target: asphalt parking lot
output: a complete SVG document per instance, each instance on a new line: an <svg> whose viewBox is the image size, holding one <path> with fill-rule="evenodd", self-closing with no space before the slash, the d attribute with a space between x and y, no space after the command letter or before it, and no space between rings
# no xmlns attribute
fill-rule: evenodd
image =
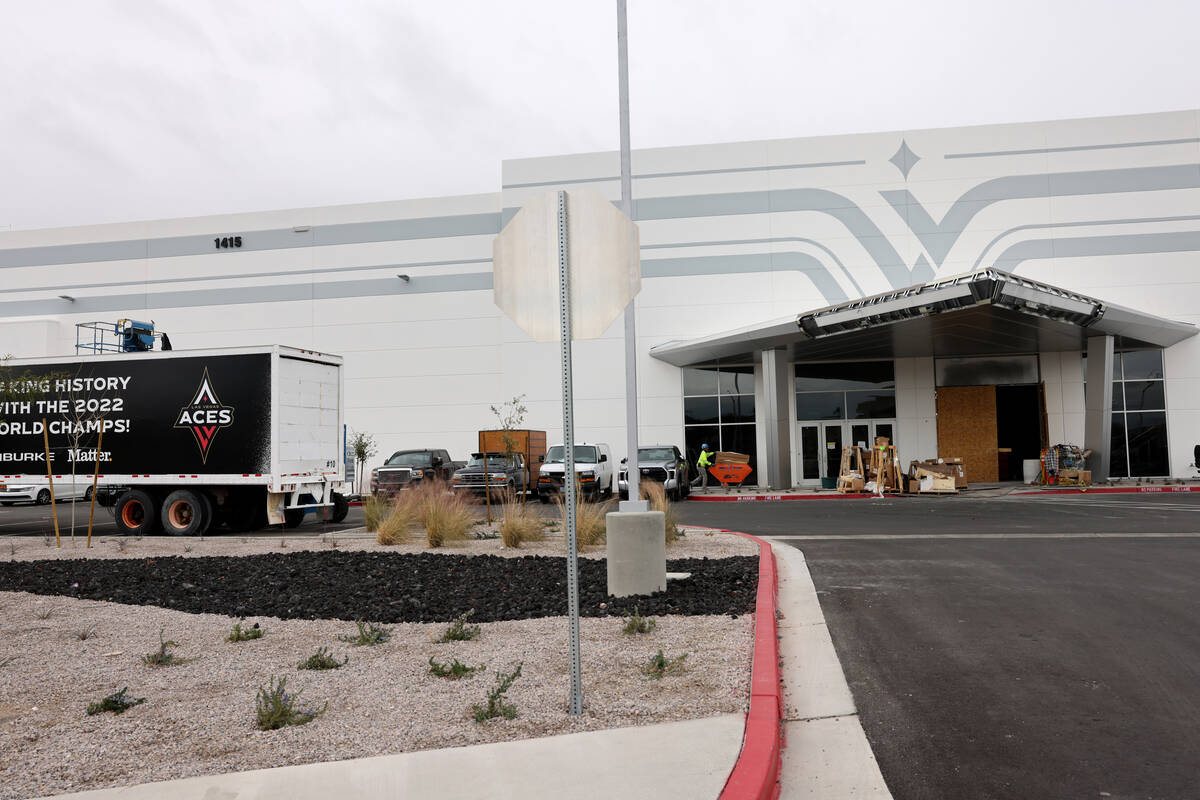
<svg viewBox="0 0 1200 800"><path fill-rule="evenodd" d="M683 510L686 521L766 535L804 552L840 659L883 774L897 800L961 798L1200 798L1200 791L1200 532L1200 494L971 499L967 497L772 503L691 503Z"/></svg>

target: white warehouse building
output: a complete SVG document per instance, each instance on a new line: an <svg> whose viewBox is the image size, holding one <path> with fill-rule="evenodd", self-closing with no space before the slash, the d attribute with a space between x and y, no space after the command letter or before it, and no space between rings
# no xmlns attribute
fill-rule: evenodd
<svg viewBox="0 0 1200 800"><path fill-rule="evenodd" d="M643 284L636 302L640 442L685 445L693 458L701 442L751 455L752 483L777 488L812 485L836 474L842 445L889 435L903 460L961 456L973 481L1018 478L1021 461L1058 442L1091 447L1094 476L1194 478L1200 427L1200 155L1200 110L1134 116L634 150L634 217L640 229ZM524 395L527 426L562 439L557 344L535 344L499 311L492 298L492 241L506 222L530 197L549 190L587 186L619 200L616 152L504 161L500 190L489 194L42 230L0 232L0 353L27 358L74 353L76 323L123 318L152 321L181 349L277 343L344 355L346 422L377 437L384 455L401 448L447 448L456 459L476 448L476 432L497 423L490 407ZM600 339L578 342L574 348L577 440L612 443L617 459L626 453L623 326L619 319Z"/></svg>

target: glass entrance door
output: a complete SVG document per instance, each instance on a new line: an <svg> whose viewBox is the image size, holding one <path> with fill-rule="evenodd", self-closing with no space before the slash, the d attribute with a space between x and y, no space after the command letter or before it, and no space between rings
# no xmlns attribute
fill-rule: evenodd
<svg viewBox="0 0 1200 800"><path fill-rule="evenodd" d="M802 422L798 424L797 485L817 486L822 478L836 479L839 474L843 446L873 447L875 438L883 435L894 443L894 420L862 420L857 421Z"/></svg>

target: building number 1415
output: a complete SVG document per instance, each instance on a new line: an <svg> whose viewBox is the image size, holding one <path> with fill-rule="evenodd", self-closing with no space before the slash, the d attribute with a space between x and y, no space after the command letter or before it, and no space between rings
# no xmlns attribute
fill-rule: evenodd
<svg viewBox="0 0 1200 800"><path fill-rule="evenodd" d="M242 245L242 236L238 235L239 236L221 237L214 238L214 244L216 249L240 248Z"/></svg>

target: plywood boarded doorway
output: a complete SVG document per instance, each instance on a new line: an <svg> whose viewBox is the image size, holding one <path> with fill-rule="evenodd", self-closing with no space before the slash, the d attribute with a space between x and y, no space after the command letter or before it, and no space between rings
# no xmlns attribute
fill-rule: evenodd
<svg viewBox="0 0 1200 800"><path fill-rule="evenodd" d="M967 482L998 482L998 458L997 395L995 385L979 386L959 386L941 387L936 390L938 452L940 457L959 457L963 459Z"/></svg>

